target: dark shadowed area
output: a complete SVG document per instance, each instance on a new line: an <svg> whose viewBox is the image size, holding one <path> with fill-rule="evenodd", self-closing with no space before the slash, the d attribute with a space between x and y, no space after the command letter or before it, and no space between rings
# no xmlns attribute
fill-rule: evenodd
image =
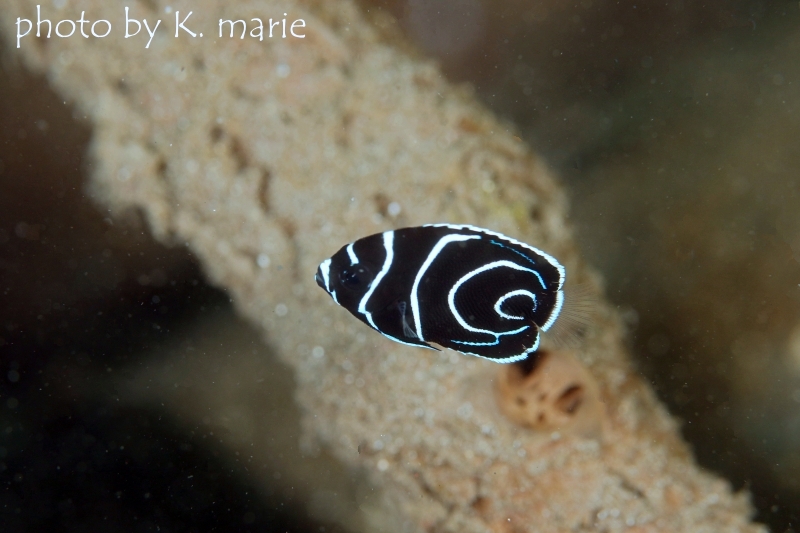
<svg viewBox="0 0 800 533"><path fill-rule="evenodd" d="M299 424L292 400L292 378L289 371L273 362L266 371L265 419L281 445L256 457L231 453L212 424L199 424L175 411L146 401L148 380L137 378L180 346L182 352L210 353L220 359L256 358L270 362L269 351L255 332L236 318L227 296L206 284L193 259L180 247L166 248L156 243L136 217L123 221L108 219L84 194L89 133L73 109L50 91L45 80L28 74L5 58L0 86L0 366L0 520L3 532L42 531L338 531L342 528L308 516L306 490L296 497L293 487L281 482L285 458L296 458ZM228 334L222 338L209 335L219 323ZM145 399L136 396L137 387L145 390Z"/></svg>

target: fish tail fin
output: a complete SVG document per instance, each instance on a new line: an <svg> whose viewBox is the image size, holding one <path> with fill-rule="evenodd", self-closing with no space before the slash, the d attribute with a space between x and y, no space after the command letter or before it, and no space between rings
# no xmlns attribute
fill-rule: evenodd
<svg viewBox="0 0 800 533"><path fill-rule="evenodd" d="M592 319L597 303L597 295L590 284L580 284L562 289L564 294L563 304L560 313L550 329L543 335L555 348L577 348L587 335L592 325Z"/></svg>

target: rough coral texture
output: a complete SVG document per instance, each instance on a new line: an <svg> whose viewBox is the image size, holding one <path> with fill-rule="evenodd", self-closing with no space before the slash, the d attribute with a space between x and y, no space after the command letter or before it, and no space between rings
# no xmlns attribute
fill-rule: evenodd
<svg viewBox="0 0 800 533"><path fill-rule="evenodd" d="M545 167L511 131L474 102L468 90L451 87L431 64L413 59L384 42L351 1L249 2L232 5L203 1L164 3L156 0L131 4L131 17L163 18L166 27L145 50L145 39L122 39L123 10L115 3L83 0L44 10L52 20L86 16L112 20L118 30L107 39L26 39L18 52L31 68L45 71L55 88L79 107L94 127L91 191L112 213L140 210L160 240L189 247L203 264L210 279L228 290L241 313L260 326L281 357L295 370L309 447L321 442L346 464L363 468L385 495L382 511L364 522L366 529L392 531L524 532L531 531L763 531L751 522L747 495L731 493L728 483L698 469L678 435L677 426L630 367L623 346L621 321L607 305L599 304L594 331L576 357L597 384L607 417L600 437L518 426L501 414L493 394L497 365L449 352L433 355L382 339L339 308L312 281L317 263L347 241L386 228L437 221L461 222L490 227L548 250L564 262L572 279L598 284L579 258L566 222L566 198ZM307 21L305 40L215 39L218 18L279 17L284 12ZM23 0L3 0L0 21L11 48L16 16L35 19L35 5ZM174 12L194 12L190 25L205 38L174 37Z"/></svg>

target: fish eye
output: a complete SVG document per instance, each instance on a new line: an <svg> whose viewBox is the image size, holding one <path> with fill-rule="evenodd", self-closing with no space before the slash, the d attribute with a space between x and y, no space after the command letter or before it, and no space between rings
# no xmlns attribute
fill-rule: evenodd
<svg viewBox="0 0 800 533"><path fill-rule="evenodd" d="M343 269L339 276L340 281L343 286L349 289L357 289L368 286L372 279L370 271L362 265L355 265L351 267Z"/></svg>

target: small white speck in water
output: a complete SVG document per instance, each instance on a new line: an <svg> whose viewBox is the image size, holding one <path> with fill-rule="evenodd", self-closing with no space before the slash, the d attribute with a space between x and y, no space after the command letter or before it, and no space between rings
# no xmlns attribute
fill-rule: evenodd
<svg viewBox="0 0 800 533"><path fill-rule="evenodd" d="M281 63L277 65L276 70L276 75L281 78L285 78L289 76L291 72L291 69L289 65L284 63Z"/></svg>
<svg viewBox="0 0 800 533"><path fill-rule="evenodd" d="M268 255L264 253L262 253L257 256L257 261L256 259L257 264L260 268L265 269L269 267L271 262L271 261Z"/></svg>
<svg viewBox="0 0 800 533"><path fill-rule="evenodd" d="M386 471L389 467L389 462L385 459L380 459L377 464L378 469L382 472Z"/></svg>
<svg viewBox="0 0 800 533"><path fill-rule="evenodd" d="M317 359L322 359L325 355L325 351L323 347L319 346L315 346L312 350L312 356Z"/></svg>
<svg viewBox="0 0 800 533"><path fill-rule="evenodd" d="M387 212L389 216L393 218L398 216L401 213L402 209L399 203L397 202L391 202L387 207Z"/></svg>
<svg viewBox="0 0 800 533"><path fill-rule="evenodd" d="M275 314L281 317L286 316L288 313L288 308L284 303L280 303L276 305L275 310Z"/></svg>

